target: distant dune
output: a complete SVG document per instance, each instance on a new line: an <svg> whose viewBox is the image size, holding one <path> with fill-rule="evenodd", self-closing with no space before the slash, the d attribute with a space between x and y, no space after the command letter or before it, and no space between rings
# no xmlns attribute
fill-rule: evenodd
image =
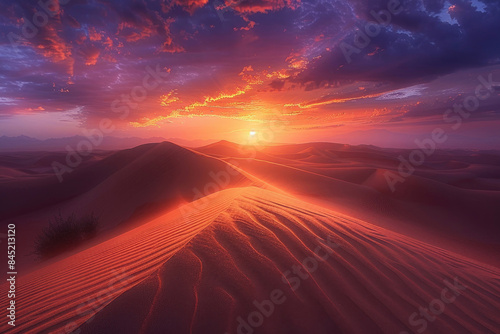
<svg viewBox="0 0 500 334"><path fill-rule="evenodd" d="M427 158L424 164L416 168L415 172L402 183L398 184L394 193L390 190L385 176L386 172L398 173L399 161L397 156L408 156L412 150L385 149L364 145L357 146L329 143L316 143L249 148L226 142L219 142L196 150L237 164L239 168L289 193L315 203L327 206L335 210L398 232L417 237L431 243L448 247L457 252L500 266L500 260L497 255L500 251L500 226L497 221L500 214L500 161L500 152L457 151L439 150Z"/></svg>
<svg viewBox="0 0 500 334"><path fill-rule="evenodd" d="M41 140L26 136L9 137L5 136L0 136L0 152L29 152L38 151L61 152L66 152L67 145L73 149L77 148L79 143L87 141L93 144L93 151L100 150L119 150L126 149L145 144L165 141L167 139L160 137L141 138L137 137L123 137L105 136L101 138L94 133L90 133L90 141L89 137L81 136L77 136L58 138L52 138ZM169 138L168 141L180 145L187 147L198 147L213 142L213 140L186 140L178 138Z"/></svg>

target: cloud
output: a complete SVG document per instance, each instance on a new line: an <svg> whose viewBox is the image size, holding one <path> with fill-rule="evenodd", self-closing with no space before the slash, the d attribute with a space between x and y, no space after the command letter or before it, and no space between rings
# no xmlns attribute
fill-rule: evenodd
<svg viewBox="0 0 500 334"><path fill-rule="evenodd" d="M345 82L355 80L395 82L405 86L409 83L430 81L440 75L448 74L460 69L484 66L500 63L500 44L492 43L500 26L500 22L497 18L500 13L500 3L489 2L485 11L479 11L469 3L458 0L450 15L458 24L451 24L435 14L444 9L444 2L425 2L426 7L422 8L419 2L401 2L404 9L402 13L393 16L388 27L382 27L378 35L369 39L367 46L352 54L352 62L348 62L340 46L342 42L355 47L355 37L359 30L365 29L367 23L374 20L370 13L373 10L384 9L384 1L351 1L353 10L352 27L341 39L334 41L330 47L308 63L307 68L295 77L294 81L304 85L313 83L317 89L324 83Z"/></svg>
<svg viewBox="0 0 500 334"><path fill-rule="evenodd" d="M86 49L82 49L80 50L85 60L85 65L89 66L90 65L94 65L96 64L100 54L100 49L94 46L90 45Z"/></svg>
<svg viewBox="0 0 500 334"><path fill-rule="evenodd" d="M97 122L103 117L137 125L158 124L177 117L202 116L252 120L277 114L302 122L323 123L332 117L366 120L370 122L436 116L452 97L475 88L455 89L458 82L475 79L472 74L430 86L440 78L471 69L489 68L500 62L500 44L495 43L500 26L500 3L486 1L482 10L462 0L448 2L427 0L402 2L405 11L395 16L348 64L339 46L343 41L352 45L356 31L374 19L369 12L387 8L387 0L361 1L302 0L221 0L217 3L208 0L142 1L128 0L75 0L69 2L32 37L22 41L17 54L6 42L8 33L22 34L23 17L31 20L40 7L34 3L4 0L6 10L0 13L0 60L0 114L7 115L41 107L47 112L75 109L82 124ZM149 92L147 98L131 110L127 120L123 121L109 108L112 100L131 94L131 89L142 85L147 66L154 67L158 64L172 69L166 83ZM480 112L492 118L500 116L489 113L499 101L492 99ZM434 93L446 88L452 90L442 95L447 98L436 101ZM377 113L386 107L388 112Z"/></svg>
<svg viewBox="0 0 500 334"><path fill-rule="evenodd" d="M299 5L301 1L295 0L226 0L226 6L227 6L241 13L265 13L269 11L273 11L282 9L287 8L296 9Z"/></svg>
<svg viewBox="0 0 500 334"><path fill-rule="evenodd" d="M283 80L274 80L268 85L270 86L272 90L276 90L278 91L282 90L285 84L285 81Z"/></svg>
<svg viewBox="0 0 500 334"><path fill-rule="evenodd" d="M209 0L173 0L163 4L162 8L164 12L168 12L175 6L179 6L181 7L192 15L195 11L203 7L208 4Z"/></svg>

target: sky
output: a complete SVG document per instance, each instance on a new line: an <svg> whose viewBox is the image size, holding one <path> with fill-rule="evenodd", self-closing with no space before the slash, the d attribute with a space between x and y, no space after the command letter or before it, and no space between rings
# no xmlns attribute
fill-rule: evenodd
<svg viewBox="0 0 500 334"><path fill-rule="evenodd" d="M0 0L0 136L25 135L41 139L79 135L86 131L107 129L106 135L216 140L274 142L298 142L329 141L390 147L415 146L415 140L430 139L435 128L443 129L448 138L442 147L495 148L500 141L500 2L491 0L400 0L215 0L111 0L52 0L32 1Z"/></svg>

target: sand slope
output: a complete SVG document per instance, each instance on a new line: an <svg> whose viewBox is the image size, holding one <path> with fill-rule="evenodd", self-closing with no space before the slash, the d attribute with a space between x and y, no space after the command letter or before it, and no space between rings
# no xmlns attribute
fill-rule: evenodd
<svg viewBox="0 0 500 334"><path fill-rule="evenodd" d="M89 212L93 211L103 215L103 220L111 224L120 222L127 218L137 209L146 204L157 203L163 206L168 203L191 202L196 196L193 188L199 188L200 197L218 190L213 188L206 190L198 187L213 182L220 188L253 184L246 177L237 172L231 173L229 180L215 181L220 172L235 171L223 161L197 153L168 142L148 144L117 152L101 160L77 167L70 173L64 174L63 182L59 182L55 175L42 175L38 178L21 178L0 184L0 193L10 194L0 204L0 214L4 219L57 205L57 210L67 211L81 209Z"/></svg>
<svg viewBox="0 0 500 334"><path fill-rule="evenodd" d="M226 142L220 142L197 149L206 154L221 157L260 179L294 195L349 215L406 235L500 266L500 261L496 255L500 250L500 226L497 221L500 214L500 161L500 153L451 150L437 150L402 183L397 184L395 192L391 192L386 179L386 173L391 172L398 176L399 156L408 158L411 150L379 148L365 145L355 146L330 143L313 143L254 147L253 149Z"/></svg>
<svg viewBox="0 0 500 334"><path fill-rule="evenodd" d="M67 258L53 263L20 279L18 325L13 330L0 323L0 331L11 333L59 332L70 323L80 326L81 333L237 333L239 323L257 309L254 303L269 299L278 288L283 294L268 317L263 317L256 333L395 333L415 330L421 327L411 325L408 319L421 306L426 307L441 294L446 285L443 280L453 282L455 277L466 287L453 302L445 305L444 313L427 322L426 333L496 333L500 327L500 270L464 258L457 255L343 215L264 189L249 187L225 190L166 214L131 231ZM289 270L303 262L311 271L303 279ZM2 308L7 303L3 291L0 296ZM91 320L92 305L99 311ZM288 272L289 283L281 275ZM117 272L123 280L117 281ZM448 299L454 295L448 290Z"/></svg>
<svg viewBox="0 0 500 334"><path fill-rule="evenodd" d="M21 271L30 270L34 263L33 247L36 237L55 215L61 213L64 217L73 213L77 215L93 212L100 218L100 234L110 231L119 225L140 223L146 219L151 219L164 211L192 201L222 189L263 183L249 175L238 171L221 160L198 153L167 142L150 144L109 154L103 158L80 165L69 174L65 174L64 182L60 183L55 175L35 174L29 177L0 178L0 225L6 230L7 223L16 223L22 232L16 240L18 248L18 266ZM25 153L19 156L9 155L0 157L0 163L18 169L22 166L34 166L43 158L46 165L63 154ZM0 259L7 261L6 252L0 255ZM105 154L98 153L99 158Z"/></svg>

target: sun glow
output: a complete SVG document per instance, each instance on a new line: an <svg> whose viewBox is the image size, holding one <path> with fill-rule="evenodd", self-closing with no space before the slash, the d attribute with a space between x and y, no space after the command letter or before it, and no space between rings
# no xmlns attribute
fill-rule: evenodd
<svg viewBox="0 0 500 334"><path fill-rule="evenodd" d="M253 130L252 129L249 133L250 137L254 137L255 136L257 132Z"/></svg>

